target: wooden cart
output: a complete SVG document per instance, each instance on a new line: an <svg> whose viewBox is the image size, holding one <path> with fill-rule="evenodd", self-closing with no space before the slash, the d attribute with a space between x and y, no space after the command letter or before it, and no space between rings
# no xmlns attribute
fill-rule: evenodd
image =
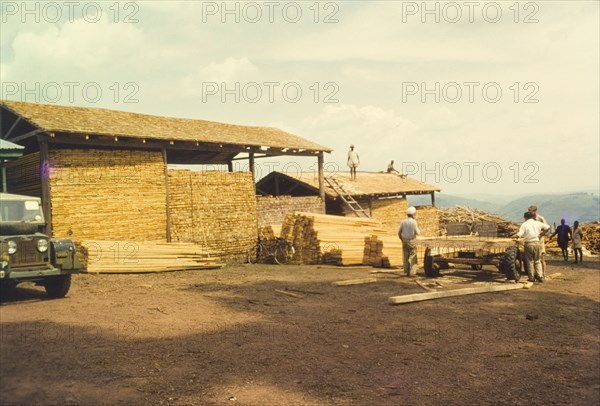
<svg viewBox="0 0 600 406"><path fill-rule="evenodd" d="M457 264L470 265L472 269L478 270L487 265L494 265L510 280L519 280L521 273L521 251L516 241L509 238L495 238L475 236L449 236L426 238L417 240L417 245L425 247L424 264L425 274L429 277L436 277L440 276L440 270L449 268L449 264Z"/></svg>

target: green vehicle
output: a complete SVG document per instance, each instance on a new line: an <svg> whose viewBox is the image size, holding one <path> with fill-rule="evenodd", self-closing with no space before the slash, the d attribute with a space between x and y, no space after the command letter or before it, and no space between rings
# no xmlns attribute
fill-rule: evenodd
<svg viewBox="0 0 600 406"><path fill-rule="evenodd" d="M44 287L48 296L55 298L64 297L69 291L71 284L71 275L80 271L82 267L76 255L75 246L70 239L52 239L46 233L46 226L40 198L4 193L0 193L0 284L3 289L10 289L22 282L33 282Z"/></svg>

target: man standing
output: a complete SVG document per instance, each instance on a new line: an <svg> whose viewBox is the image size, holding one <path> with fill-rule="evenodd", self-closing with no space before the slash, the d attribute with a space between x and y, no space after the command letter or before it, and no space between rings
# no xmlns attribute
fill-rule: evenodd
<svg viewBox="0 0 600 406"><path fill-rule="evenodd" d="M554 232L549 238L549 242L555 235L558 235L557 240L558 244L561 249L564 261L568 261L568 244L572 237L572 232L570 227L565 224L565 219L561 219L561 225L558 226Z"/></svg>
<svg viewBox="0 0 600 406"><path fill-rule="evenodd" d="M357 152L353 149L355 148L354 144L350 144L350 149L348 153L348 159L347 163L350 168L351 181L352 180L356 180L356 168L359 166L360 162L359 156Z"/></svg>
<svg viewBox="0 0 600 406"><path fill-rule="evenodd" d="M517 234L518 237L524 237L524 247L525 259L527 266L528 277L531 282L537 280L540 282L544 282L544 273L541 262L541 243L540 239L550 230L550 226L534 219L532 213L529 211L524 213L525 222L521 226Z"/></svg>
<svg viewBox="0 0 600 406"><path fill-rule="evenodd" d="M545 240L542 236L540 239L541 251L541 262L542 268L543 274L542 272L542 277L544 277L546 272L545 253L546 253L545 248ZM534 220L542 223L548 225L544 217L541 216L537 211L537 206L532 205L527 209L532 215Z"/></svg>
<svg viewBox="0 0 600 406"><path fill-rule="evenodd" d="M398 233L398 235L402 242L403 250L403 265L404 271L407 276L416 276L416 266L417 260L415 239L420 233L416 220L414 219L416 212L415 207L409 207L406 212L407 218L402 221Z"/></svg>

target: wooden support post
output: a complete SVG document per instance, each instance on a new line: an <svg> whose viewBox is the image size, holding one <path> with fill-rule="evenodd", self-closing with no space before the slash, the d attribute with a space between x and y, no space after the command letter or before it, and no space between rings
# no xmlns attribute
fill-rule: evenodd
<svg viewBox="0 0 600 406"><path fill-rule="evenodd" d="M249 169L252 174L254 180L255 172L255 161L254 152L250 152L249 155Z"/></svg>
<svg viewBox="0 0 600 406"><path fill-rule="evenodd" d="M279 196L280 194L280 177L278 173L276 173L274 174L275 188L275 196Z"/></svg>
<svg viewBox="0 0 600 406"><path fill-rule="evenodd" d="M40 174L42 197L42 206L46 223L46 232L50 237L55 237L52 232L52 217L50 195L50 186L49 182L50 170L50 166L48 152L48 145L47 141L39 141L40 153Z"/></svg>
<svg viewBox="0 0 600 406"><path fill-rule="evenodd" d="M228 172L233 172L233 160L232 162L231 160L227 162L228 170Z"/></svg>
<svg viewBox="0 0 600 406"><path fill-rule="evenodd" d="M6 169L5 166L6 161L5 160L1 160L0 163L1 163L2 181L2 192L6 193L8 192L7 187Z"/></svg>
<svg viewBox="0 0 600 406"><path fill-rule="evenodd" d="M171 242L170 218L170 198L169 189L168 168L167 153L166 148L162 148L162 152L164 164L165 188L166 200L166 241Z"/></svg>
<svg viewBox="0 0 600 406"><path fill-rule="evenodd" d="M432 207L435 207L435 192L431 192L431 201Z"/></svg>
<svg viewBox="0 0 600 406"><path fill-rule="evenodd" d="M319 189L319 195L321 198L323 203L324 213L325 211L325 205L324 172L324 168L323 170L324 162L324 154L323 152L319 152L318 157L318 167Z"/></svg>

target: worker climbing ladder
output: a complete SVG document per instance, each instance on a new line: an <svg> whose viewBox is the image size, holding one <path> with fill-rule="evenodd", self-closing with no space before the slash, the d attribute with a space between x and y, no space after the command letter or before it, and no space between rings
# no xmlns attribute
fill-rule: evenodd
<svg viewBox="0 0 600 406"><path fill-rule="evenodd" d="M332 189L335 192L357 217L370 218L370 215L367 210L363 209L360 205L344 188L334 176L326 176L325 180Z"/></svg>

